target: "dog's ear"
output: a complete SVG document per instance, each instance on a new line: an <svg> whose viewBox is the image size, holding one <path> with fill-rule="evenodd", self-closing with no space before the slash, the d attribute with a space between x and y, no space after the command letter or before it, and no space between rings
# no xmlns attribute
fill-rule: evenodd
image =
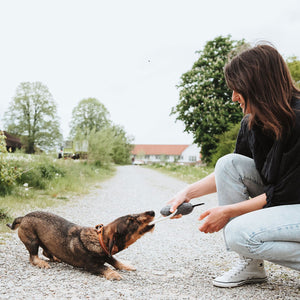
<svg viewBox="0 0 300 300"><path fill-rule="evenodd" d="M108 250L110 258L112 256L112 252L114 245L115 247L115 243L116 239L114 234L111 239L110 237L109 244L109 248Z"/></svg>

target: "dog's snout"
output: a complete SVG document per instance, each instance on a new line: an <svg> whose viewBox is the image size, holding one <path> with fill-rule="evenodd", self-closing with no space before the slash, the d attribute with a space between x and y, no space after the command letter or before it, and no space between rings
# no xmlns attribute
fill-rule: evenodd
<svg viewBox="0 0 300 300"><path fill-rule="evenodd" d="M150 216L154 217L155 216L155 212L153 210L145 212Z"/></svg>

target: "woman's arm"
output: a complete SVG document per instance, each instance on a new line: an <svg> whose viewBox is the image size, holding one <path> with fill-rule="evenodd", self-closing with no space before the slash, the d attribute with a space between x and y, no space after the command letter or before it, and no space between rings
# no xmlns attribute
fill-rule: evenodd
<svg viewBox="0 0 300 300"><path fill-rule="evenodd" d="M184 202L189 202L191 199L203 196L212 193L216 192L216 188L215 177L214 173L211 173L211 174L207 176L199 181L192 184L188 186L184 189L176 194L176 195L167 203L171 205L171 210L169 211L174 212L178 206Z"/></svg>
<svg viewBox="0 0 300 300"><path fill-rule="evenodd" d="M200 215L199 220L206 218L205 222L199 227L199 230L205 233L211 233L216 232L223 228L227 224L230 219L244 214L250 212L261 209L267 204L266 198L266 194L262 194L254 198L247 200L234 204L223 206L216 207L209 210Z"/></svg>

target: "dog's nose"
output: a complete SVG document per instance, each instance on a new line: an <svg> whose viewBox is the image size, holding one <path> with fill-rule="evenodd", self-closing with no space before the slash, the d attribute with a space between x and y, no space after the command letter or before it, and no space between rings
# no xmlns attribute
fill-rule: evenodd
<svg viewBox="0 0 300 300"><path fill-rule="evenodd" d="M148 211L146 212L148 216L149 215L153 217L155 216L155 212L152 210L153 211Z"/></svg>

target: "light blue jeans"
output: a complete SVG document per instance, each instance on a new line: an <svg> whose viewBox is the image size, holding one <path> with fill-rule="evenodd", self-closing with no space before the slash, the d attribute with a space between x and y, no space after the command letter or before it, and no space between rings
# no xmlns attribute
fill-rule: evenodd
<svg viewBox="0 0 300 300"><path fill-rule="evenodd" d="M300 271L300 203L293 205L285 205L261 209L256 211L245 214L230 220L224 229L224 236L227 250L234 251L243 256L256 259L266 260L295 269ZM253 159L237 154L229 154L218 160L215 170L215 174L219 204L222 205L227 205L240 202L264 193L264 186L258 172L255 167Z"/></svg>

